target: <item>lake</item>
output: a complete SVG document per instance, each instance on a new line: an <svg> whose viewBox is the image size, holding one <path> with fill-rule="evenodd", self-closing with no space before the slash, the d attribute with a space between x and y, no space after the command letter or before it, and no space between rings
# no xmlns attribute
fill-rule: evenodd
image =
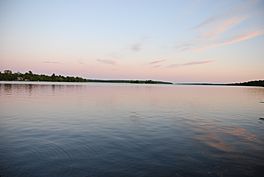
<svg viewBox="0 0 264 177"><path fill-rule="evenodd" d="M111 84L101 83L52 83L0 82L0 177L145 177L162 177L201 176L224 177L262 176L264 167L264 120L259 119L264 116L264 88L250 87L202 86L158 85Z"/></svg>

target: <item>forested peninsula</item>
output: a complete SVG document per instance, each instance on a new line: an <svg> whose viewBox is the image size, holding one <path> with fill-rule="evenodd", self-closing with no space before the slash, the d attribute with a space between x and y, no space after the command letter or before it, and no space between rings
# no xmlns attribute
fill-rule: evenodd
<svg viewBox="0 0 264 177"><path fill-rule="evenodd" d="M151 80L109 80L91 79L87 79L80 77L67 76L57 75L53 73L52 75L38 74L36 74L31 71L25 72L26 73L15 72L15 73L10 70L4 70L2 73L0 70L0 81L35 81L58 82L94 82L113 83L126 83L145 84L173 84L172 82L168 82Z"/></svg>

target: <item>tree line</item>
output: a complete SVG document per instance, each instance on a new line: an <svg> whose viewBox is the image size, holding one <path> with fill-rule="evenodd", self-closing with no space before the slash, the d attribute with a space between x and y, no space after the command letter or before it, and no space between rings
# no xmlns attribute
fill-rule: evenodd
<svg viewBox="0 0 264 177"><path fill-rule="evenodd" d="M30 71L23 73L18 72L14 73L10 70L4 70L2 73L0 70L0 81L39 81L58 82L95 82L114 83L126 83L145 84L173 84L170 82L159 81L147 80L108 80L90 79L86 79L79 77L65 76L53 74L49 76L50 75L39 74L35 74L31 71Z"/></svg>
<svg viewBox="0 0 264 177"><path fill-rule="evenodd" d="M14 73L10 70L4 70L4 72L1 72L0 70L0 80L3 81L42 81L61 82L87 82L87 79L86 79L79 77L66 76L58 75L53 74L49 76L50 75L39 74L35 74L30 71L23 73L18 72Z"/></svg>
<svg viewBox="0 0 264 177"><path fill-rule="evenodd" d="M240 86L259 86L264 87L264 80L254 80L256 81L251 81L238 83L226 84L228 85L232 85L237 86L235 85Z"/></svg>

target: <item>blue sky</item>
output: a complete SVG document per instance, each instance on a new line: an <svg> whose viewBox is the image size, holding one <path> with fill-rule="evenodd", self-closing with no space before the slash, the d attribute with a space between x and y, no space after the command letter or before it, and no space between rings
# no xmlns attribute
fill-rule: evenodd
<svg viewBox="0 0 264 177"><path fill-rule="evenodd" d="M264 63L264 1L258 0L225 0L221 1L205 0L180 1L174 0L79 0L47 0L43 1L25 0L0 0L0 70L9 69L22 72L30 70L34 72L50 74L54 72L60 74L77 75L89 78L116 79L154 79L184 82L225 82L264 79L264 73L263 69Z"/></svg>

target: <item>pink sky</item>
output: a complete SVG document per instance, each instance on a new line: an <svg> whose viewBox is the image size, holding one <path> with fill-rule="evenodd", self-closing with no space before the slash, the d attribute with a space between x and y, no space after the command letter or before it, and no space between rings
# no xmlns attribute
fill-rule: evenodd
<svg viewBox="0 0 264 177"><path fill-rule="evenodd" d="M162 80L178 82L234 82L264 79L264 21L264 4L261 0L251 1L247 0L223 1L217 3L205 1L186 1L182 2L158 1L150 6L151 1L134 1L130 3L118 2L114 0L106 1L104 5L97 2L89 3L82 1L70 1L66 3L51 0L40 2L30 0L9 2L4 0L0 4L0 39L0 70L10 69L14 71L25 72L30 70L35 73L71 75L88 78L109 79L145 79Z"/></svg>

